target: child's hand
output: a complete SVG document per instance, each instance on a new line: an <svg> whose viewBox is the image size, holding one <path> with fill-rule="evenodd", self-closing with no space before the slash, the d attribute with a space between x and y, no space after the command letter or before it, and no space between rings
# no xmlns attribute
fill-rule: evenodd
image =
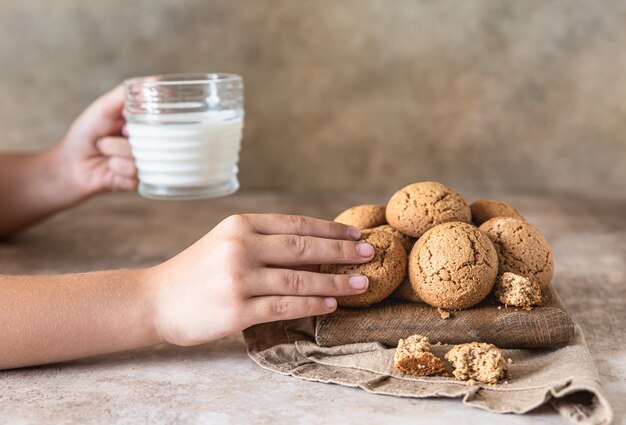
<svg viewBox="0 0 626 425"><path fill-rule="evenodd" d="M77 118L70 128L59 147L64 169L68 172L69 186L79 193L75 194L82 198L101 192L124 190L131 190L137 187L137 172L128 141L125 135L125 120L122 112L124 104L124 88L120 85L96 100Z"/></svg>
<svg viewBox="0 0 626 425"><path fill-rule="evenodd" d="M336 296L360 294L367 289L368 283L366 276L331 275L314 272L316 265L324 263L365 263L373 258L374 253L372 245L357 242L361 233L357 228L337 223L300 216L262 214L232 216L224 220L202 239L169 261L147 271L156 285L156 330L165 341L180 345L200 344L244 329L254 324L330 313L336 309Z"/></svg>
<svg viewBox="0 0 626 425"><path fill-rule="evenodd" d="M137 187L137 172L125 132L125 120L122 114L124 102L123 86L119 86L92 103L75 121L61 142L43 151L35 153L0 154L0 236L12 234L25 228L59 211L69 207L97 193L118 190L129 190Z"/></svg>

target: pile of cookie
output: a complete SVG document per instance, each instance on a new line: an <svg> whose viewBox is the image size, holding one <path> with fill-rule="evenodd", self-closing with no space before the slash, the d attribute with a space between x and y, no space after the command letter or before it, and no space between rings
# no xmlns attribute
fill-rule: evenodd
<svg viewBox="0 0 626 425"><path fill-rule="evenodd" d="M501 304L529 309L540 304L542 290L546 290L552 278L554 267L552 252L544 236L513 207L502 201L480 199L470 205L456 192L448 186L435 182L419 182L407 186L396 192L385 205L361 205L352 207L338 215L334 221L362 228L362 240L375 246L375 256L369 263L357 265L323 265L321 271L326 273L363 274L369 278L369 288L364 294L337 298L338 305L344 307L368 307L392 296L410 302L424 302L438 309L444 318L450 310L461 310L473 307L490 295ZM503 377L507 367L500 368L500 359L494 363L490 359L502 357L497 348L489 344L471 343L479 346L460 344L445 357L471 359L481 364L488 360L496 366L493 376ZM401 370L416 374L438 374L444 369L416 360L430 358L419 334L408 341L421 340L410 359L423 367L400 367L396 357L396 366ZM408 345L401 340L397 352L407 354ZM473 375L459 372L459 376ZM482 375L475 373L472 379Z"/></svg>
<svg viewBox="0 0 626 425"><path fill-rule="evenodd" d="M492 293L502 304L526 308L541 304L541 291L547 288L552 278L554 267L552 252L544 236L524 219L516 209L502 201L480 199L470 205L456 192L448 186L435 182L421 182L409 185L396 192L386 205L361 205L352 207L338 215L334 221L362 228L362 240L373 245L376 253L372 261L359 265L323 265L321 271L326 273L361 274L369 277L369 288L365 293L353 296L339 297L338 304L343 307L368 307L381 301L393 294L406 301L426 303L434 307L449 310L466 309L476 305Z"/></svg>

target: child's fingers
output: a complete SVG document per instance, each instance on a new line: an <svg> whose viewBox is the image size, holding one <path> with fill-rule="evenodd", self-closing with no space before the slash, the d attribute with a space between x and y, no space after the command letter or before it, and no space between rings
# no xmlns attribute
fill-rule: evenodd
<svg viewBox="0 0 626 425"><path fill-rule="evenodd" d="M137 170L134 162L132 159L116 156L108 158L108 164L109 168L113 173L122 177L129 178L134 178L137 174Z"/></svg>
<svg viewBox="0 0 626 425"><path fill-rule="evenodd" d="M336 309L337 305L336 299L331 297L309 297L287 296L266 296L253 298L246 303L246 307L244 311L244 323L251 325L252 324L294 319L331 313Z"/></svg>
<svg viewBox="0 0 626 425"><path fill-rule="evenodd" d="M298 215L268 214L248 214L246 215L250 220L252 225L258 233L269 235L284 234L294 235L313 236L331 239L359 240L361 232L358 228L330 221Z"/></svg>
<svg viewBox="0 0 626 425"><path fill-rule="evenodd" d="M132 154L130 145L127 139L123 137L119 137L107 136L108 137L103 137L97 140L96 145L99 152L105 156L111 156L109 157L117 156L121 157L132 158Z"/></svg>
<svg viewBox="0 0 626 425"><path fill-rule="evenodd" d="M113 178L113 185L112 190L135 190L138 185L138 179L136 178L120 176L121 175L115 175Z"/></svg>
<svg viewBox="0 0 626 425"><path fill-rule="evenodd" d="M124 105L124 88L122 84L120 84L97 99L92 105L94 107L101 111L104 116L111 119L121 117Z"/></svg>
<svg viewBox="0 0 626 425"><path fill-rule="evenodd" d="M312 264L332 264L336 263L347 264L366 263L374 257L374 249L370 244L341 240L319 238L307 236L287 235L259 235L259 242L252 247L254 258L266 265L291 267Z"/></svg>
<svg viewBox="0 0 626 425"><path fill-rule="evenodd" d="M289 267L296 270L314 272L319 272L320 268L320 265L314 264L311 264L307 265L302 265Z"/></svg>
<svg viewBox="0 0 626 425"><path fill-rule="evenodd" d="M326 274L286 269L265 268L255 275L253 280L246 284L245 294L253 297L267 295L317 296L339 296L354 295L362 293L367 289L368 281L366 276L360 275Z"/></svg>

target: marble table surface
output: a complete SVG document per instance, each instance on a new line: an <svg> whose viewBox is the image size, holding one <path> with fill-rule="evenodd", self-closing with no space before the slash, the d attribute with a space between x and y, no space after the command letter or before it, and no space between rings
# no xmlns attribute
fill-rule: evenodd
<svg viewBox="0 0 626 425"><path fill-rule="evenodd" d="M420 418L430 423L498 424L565 423L550 407L543 407L526 415L498 415L465 406L457 399L407 399L369 394L359 389L303 381L275 374L260 368L247 357L242 337L238 334L205 345L185 348L165 345L59 364L0 372L0 423L20 424L43 423L154 423L158 424L325 423L413 423ZM153 265L172 256L200 237L227 215L244 212L272 212L295 213L330 218L351 204L385 202L386 196L379 194L325 194L261 192L243 192L226 198L191 202L161 202L145 200L134 194L113 194L93 199L72 210L64 212L9 241L0 242L0 272L7 274L44 274L78 272L110 268L131 268ZM512 203L525 214L526 218L545 233L554 250L556 263L554 284L572 316L582 327L615 412L615 423L626 422L626 204L626 199L599 199L571 196L507 195L499 197ZM475 193L481 197L495 194Z"/></svg>

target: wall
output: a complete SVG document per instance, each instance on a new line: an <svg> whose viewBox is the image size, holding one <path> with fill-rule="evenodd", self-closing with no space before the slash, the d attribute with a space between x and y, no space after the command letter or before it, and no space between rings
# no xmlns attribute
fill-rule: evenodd
<svg viewBox="0 0 626 425"><path fill-rule="evenodd" d="M152 0L91 2L64 0L0 1L0 148L29 150L44 147L60 138L71 121L89 101L127 77L154 73L213 70L242 73L246 84L246 134L241 161L242 187L257 188L386 191L420 179L441 180L459 188L626 193L626 3L618 1L397 1L184 0L180 1Z"/></svg>

